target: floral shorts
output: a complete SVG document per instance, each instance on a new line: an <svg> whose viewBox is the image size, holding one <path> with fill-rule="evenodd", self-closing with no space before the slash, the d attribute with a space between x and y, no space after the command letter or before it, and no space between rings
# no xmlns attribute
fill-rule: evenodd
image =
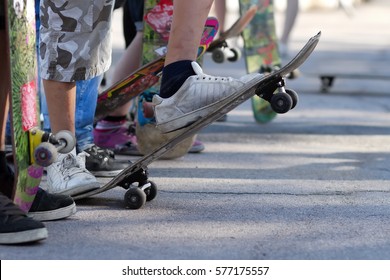
<svg viewBox="0 0 390 280"><path fill-rule="evenodd" d="M66 82L72 82L80 80L86 80L102 74L107 71L111 63L111 22L114 0L59 0L55 1L47 0L41 0L40 9L40 18L41 22L39 46L39 53L41 77L47 80L52 80Z"/></svg>

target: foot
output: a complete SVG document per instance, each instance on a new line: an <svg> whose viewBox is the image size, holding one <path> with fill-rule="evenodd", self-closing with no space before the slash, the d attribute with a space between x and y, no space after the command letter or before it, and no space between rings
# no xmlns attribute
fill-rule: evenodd
<svg viewBox="0 0 390 280"><path fill-rule="evenodd" d="M32 205L27 215L35 220L42 221L48 221L62 219L66 218L76 213L76 205L72 198L66 195L52 194L49 193L40 188L39 188Z"/></svg>
<svg viewBox="0 0 390 280"><path fill-rule="evenodd" d="M201 153L205 148L204 144L200 141L199 140L195 140L192 145L189 151L187 152L190 153Z"/></svg>
<svg viewBox="0 0 390 280"><path fill-rule="evenodd" d="M228 78L224 77L215 77L204 74L201 68L196 62L192 62L193 69L196 74L187 78L184 83L174 95L168 98L162 98L156 95L154 96L153 101L157 126L163 133L166 133L180 129L189 125L197 120L206 116L215 110L221 102L233 95L242 87L247 83L251 81L256 80L262 75L258 74L252 74L246 75L239 79Z"/></svg>
<svg viewBox="0 0 390 280"><path fill-rule="evenodd" d="M118 122L101 120L97 124L93 131L94 137L94 142L97 146L108 149L112 150L115 154L124 155L130 155L139 156L140 154L137 147L137 140L135 135L135 131L134 124L130 124L126 121L120 121Z"/></svg>
<svg viewBox="0 0 390 280"><path fill-rule="evenodd" d="M87 170L91 172L94 176L101 177L113 177L120 173L123 169L127 167L131 162L127 160L125 161L121 161L115 158L114 152L108 149L103 149L95 145L94 145L84 151L86 155L86 166Z"/></svg>
<svg viewBox="0 0 390 280"><path fill-rule="evenodd" d="M37 221L30 218L18 207L7 197L0 193L0 244L17 244L34 242L42 240L48 238L48 233L43 223Z"/></svg>
<svg viewBox="0 0 390 280"><path fill-rule="evenodd" d="M47 169L47 177L48 189L47 189L49 193L61 194L73 196L95 189L99 188L100 186L96 179L85 167L85 153L81 153L76 156L72 152L67 154L59 154L57 161L50 165Z"/></svg>

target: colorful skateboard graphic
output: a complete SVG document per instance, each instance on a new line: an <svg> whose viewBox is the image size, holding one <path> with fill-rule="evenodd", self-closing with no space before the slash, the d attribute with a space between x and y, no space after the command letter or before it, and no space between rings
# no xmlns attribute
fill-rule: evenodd
<svg viewBox="0 0 390 280"><path fill-rule="evenodd" d="M14 198L14 202L19 205L21 209L28 213L37 192L43 173L43 166L48 166L56 159L58 149L64 152L68 149L72 150L75 142L73 136L65 132L61 137L66 137L68 142L62 141L58 141L52 134L46 133L39 129L40 124L39 119L39 103L37 91L37 68L35 22L35 1L21 0L19 1L14 1L12 6L10 1L4 1L6 16L6 30L8 33L9 58L3 67L10 67L11 94L10 98L11 124L13 151L13 162L15 171Z"/></svg>
<svg viewBox="0 0 390 280"><path fill-rule="evenodd" d="M263 73L270 72L281 67L281 62L278 49L278 39L276 33L274 15L274 8L272 0L239 0L241 14L245 13L253 4L258 4L258 9L256 14L243 33L245 57L247 72L249 73L258 72ZM255 96L251 99L254 118L259 123L265 123L269 122L276 117L276 113L272 109L269 104L269 103Z"/></svg>

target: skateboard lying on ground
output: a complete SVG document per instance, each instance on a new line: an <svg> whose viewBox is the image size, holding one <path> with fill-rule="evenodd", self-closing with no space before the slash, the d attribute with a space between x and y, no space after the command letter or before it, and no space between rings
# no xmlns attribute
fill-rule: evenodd
<svg viewBox="0 0 390 280"><path fill-rule="evenodd" d="M98 95L98 99L95 114L95 122L103 118L115 109L124 104L144 91L154 85L159 81L161 72L164 66L165 58L164 51L162 51L162 56L151 62L143 66L133 73L124 79L120 81ZM214 18L208 18L206 22L198 53L198 56L202 56L218 31L218 21Z"/></svg>
<svg viewBox="0 0 390 280"><path fill-rule="evenodd" d="M318 74L310 72L309 76L315 76L319 78L321 83L320 90L323 93L328 93L331 88L333 87L335 79L337 78L342 79L357 79L361 80L364 79L377 80L390 81L390 75L382 74L366 73L368 74L360 73L337 73L325 72Z"/></svg>
<svg viewBox="0 0 390 280"><path fill-rule="evenodd" d="M257 72L262 73L271 72L281 67L281 60L278 48L278 40L276 32L273 1L271 0L240 0L240 13L245 13L248 8L255 3L259 5L256 14L253 19L243 32L244 46L245 59L247 71L249 73ZM253 96L251 100L253 113L255 120L259 123L266 123L271 121L277 114L272 109L270 105L266 100L262 99L257 96Z"/></svg>
<svg viewBox="0 0 390 280"><path fill-rule="evenodd" d="M10 81L11 85L10 98L10 115L12 131L13 163L15 174L14 186L13 190L7 193L13 193L14 201L23 210L27 213L30 208L37 192L43 173L43 166L48 166L57 158L57 151L66 152L73 150L75 142L74 137L70 134L66 132L60 133L58 139L52 135L39 129L39 111L38 98L36 86L37 74L36 56L35 13L35 6L34 1L19 1L17 5L9 5L10 1L4 1L6 16L6 32L8 33L7 42L10 52L7 60L2 67L10 67Z"/></svg>
<svg viewBox="0 0 390 280"><path fill-rule="evenodd" d="M284 77L304 63L316 47L320 37L320 32L316 36L312 37L295 57L283 67L267 75L262 76L247 84L239 91L235 93L228 99L215 104L215 110L207 116L202 118L188 126L180 130L181 132L152 152L131 164L109 182L99 189L76 196L74 199L80 199L89 197L106 191L119 186L127 189L124 199L128 208L137 209L143 206L146 202L154 199L157 194L157 188L155 184L148 180L148 173L147 166L175 147L178 143L196 133L201 129L206 126L217 120L227 113L232 110L255 94L268 101L275 110L281 113L287 112L294 106L297 99L295 95L290 96L290 92L285 90L285 82Z"/></svg>
<svg viewBox="0 0 390 280"><path fill-rule="evenodd" d="M227 60L231 62L235 62L241 57L241 53L240 49L236 48L229 48L227 41L228 39L240 36L243 31L253 18L255 16L257 9L257 5L253 5L247 9L240 17L229 29L222 33L221 33L219 37L211 43L207 51L212 53L212 58L214 62L218 63L222 63Z"/></svg>

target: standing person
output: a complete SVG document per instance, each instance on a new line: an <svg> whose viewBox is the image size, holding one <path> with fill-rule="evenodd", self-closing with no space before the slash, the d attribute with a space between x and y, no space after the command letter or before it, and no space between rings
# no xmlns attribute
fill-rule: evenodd
<svg viewBox="0 0 390 280"><path fill-rule="evenodd" d="M74 132L75 97L76 93L75 81L88 79L106 71L111 62L111 47L110 32L113 1L104 0L94 1L93 9L88 1L55 1L63 4L47 0L41 0L41 25L40 48L41 70L49 111L52 129L54 133L64 129ZM212 4L213 0L181 0L174 2L174 14L165 65L163 70L160 95L154 97L154 102L157 125L164 133L182 128L213 111L215 106L222 100L236 92L249 81L257 78L259 74L251 74L238 79L219 77L214 77L204 74L200 66L195 62L204 24ZM73 195L99 187L95 178L83 168L83 164L74 151L66 155L59 157L59 161L48 168L49 191ZM64 179L57 179L59 174L68 174Z"/></svg>
<svg viewBox="0 0 390 280"><path fill-rule="evenodd" d="M75 121L76 152L85 154L85 168L94 175L100 177L111 177L116 175L124 169L128 165L128 161L122 161L115 158L115 154L110 150L99 147L94 144L93 127L94 117L99 86L104 75L99 75L93 78L85 80L76 81L76 98ZM40 83L38 83L38 89L40 93L40 100L41 112L43 116L43 129L47 131L51 131L49 113L48 114L47 103ZM39 14L40 0L35 0L36 13L36 26L37 42L39 42L40 19ZM135 146L130 144L128 149L138 151ZM37 46L37 52L39 56L39 46ZM118 5L122 1L116 1Z"/></svg>

